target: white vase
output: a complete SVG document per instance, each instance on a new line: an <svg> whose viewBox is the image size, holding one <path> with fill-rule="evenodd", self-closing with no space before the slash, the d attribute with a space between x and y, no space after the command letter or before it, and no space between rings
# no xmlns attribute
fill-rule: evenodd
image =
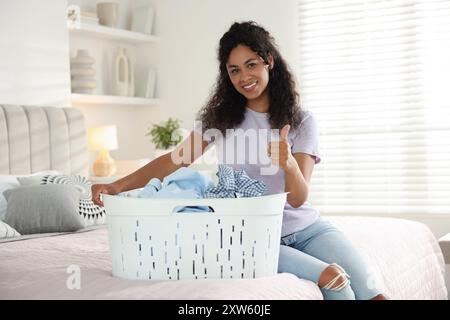
<svg viewBox="0 0 450 320"><path fill-rule="evenodd" d="M128 96L129 68L128 61L124 48L120 47L116 56L114 60L113 71L113 91L114 95L121 96Z"/></svg>
<svg viewBox="0 0 450 320"><path fill-rule="evenodd" d="M106 26L114 28L117 28L118 24L119 16L119 3L109 2L104 2L100 3L97 3L96 8L97 6L97 16L98 14L100 24Z"/></svg>
<svg viewBox="0 0 450 320"><path fill-rule="evenodd" d="M124 51L125 56L126 54L128 65L128 96L134 96L135 94L135 89L134 70L134 64L132 60L126 50L125 48Z"/></svg>
<svg viewBox="0 0 450 320"><path fill-rule="evenodd" d="M91 57L88 50L82 50L77 50L77 55L71 59L71 88L73 93L85 93L89 94L93 92L96 87L95 74L95 70L93 67L95 60L93 57Z"/></svg>

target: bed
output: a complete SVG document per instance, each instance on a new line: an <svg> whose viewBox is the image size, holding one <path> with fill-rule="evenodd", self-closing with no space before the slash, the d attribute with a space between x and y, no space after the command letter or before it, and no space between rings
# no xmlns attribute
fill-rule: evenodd
<svg viewBox="0 0 450 320"><path fill-rule="evenodd" d="M25 235L0 241L0 299L179 299L188 300L197 299L270 300L293 299L323 299L321 292L314 283L285 273L269 277L253 279L217 279L166 281L146 280L128 280L112 277L106 225L96 225L73 232ZM325 217L345 233L380 276L388 296L394 299L447 299L447 291L444 278L444 260L437 241L429 229L423 224L403 219L366 217ZM87 155L84 119L80 111L72 108L0 106L0 174L5 175L29 174L38 171L51 169L70 174L87 175Z"/></svg>

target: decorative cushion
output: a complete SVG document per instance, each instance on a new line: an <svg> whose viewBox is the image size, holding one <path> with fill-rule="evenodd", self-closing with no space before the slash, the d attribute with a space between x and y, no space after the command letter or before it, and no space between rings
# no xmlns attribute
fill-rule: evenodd
<svg viewBox="0 0 450 320"><path fill-rule="evenodd" d="M84 223L83 219L78 212L78 206L80 195L79 190L72 186L68 185L39 185L35 186L28 186L7 190L3 193L8 203L7 212L5 218L5 222L22 234L27 234L53 232L66 232L75 231L84 228Z"/></svg>
<svg viewBox="0 0 450 320"><path fill-rule="evenodd" d="M6 214L7 208L7 202L3 195L3 192L9 189L13 189L19 187L20 187L20 185L17 179L17 176L9 175L0 175L0 221L4 220Z"/></svg>
<svg viewBox="0 0 450 320"><path fill-rule="evenodd" d="M76 187L80 192L80 197L78 209L80 214L83 218L85 226L104 224L106 221L106 214L104 208L93 203L91 189L92 183L85 177L78 175L44 175L37 179L28 177L24 178L18 178L19 182L23 185L37 184L46 185L53 184L70 185Z"/></svg>
<svg viewBox="0 0 450 320"><path fill-rule="evenodd" d="M0 221L0 240L16 237L20 236L21 234L19 233L13 228L4 222L2 221Z"/></svg>

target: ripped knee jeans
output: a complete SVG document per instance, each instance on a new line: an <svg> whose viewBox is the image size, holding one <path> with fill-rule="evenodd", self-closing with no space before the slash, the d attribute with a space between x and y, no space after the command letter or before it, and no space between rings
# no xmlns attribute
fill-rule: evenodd
<svg viewBox="0 0 450 320"><path fill-rule="evenodd" d="M370 299L383 293L382 286L376 273L364 260L351 243L342 233L329 222L320 218L315 222L303 230L281 238L281 243L278 269L279 273L286 272L291 273L300 278L309 280L318 284L322 274L330 265L334 265L339 271L320 289L325 300L351 300L355 299L362 300Z"/></svg>

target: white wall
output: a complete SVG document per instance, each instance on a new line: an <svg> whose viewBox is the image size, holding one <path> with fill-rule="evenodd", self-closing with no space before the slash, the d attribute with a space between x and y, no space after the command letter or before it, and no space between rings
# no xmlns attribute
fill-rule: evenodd
<svg viewBox="0 0 450 320"><path fill-rule="evenodd" d="M66 6L65 1L57 0L41 0L37 1L23 0L8 1L2 0L0 4L0 104L44 105L69 106L68 98L70 91L70 85L68 57L68 37L66 27L65 10Z"/></svg>
<svg viewBox="0 0 450 320"><path fill-rule="evenodd" d="M252 19L266 27L275 37L285 58L292 63L295 59L295 1L251 0L244 1L240 0L221 1L217 0L114 0L120 4L119 27L129 29L131 22L130 8L139 3L146 2L154 3L155 9L154 33L160 37L160 42L139 47L126 46L136 63L136 84L143 80L145 66L155 66L158 72L157 95L161 100L161 105L154 107L131 107L74 105L85 113L87 127L106 124L117 124L119 149L112 152L112 156L119 160L147 158L153 156L153 145L145 134L148 127L170 117L180 118L184 127L191 129L197 111L206 101L217 75L218 66L216 60L217 47L220 38L233 22ZM66 26L65 16L67 4L77 4L87 11L95 11L97 1L87 0L36 0L0 1L0 84L1 104L14 104L70 106L70 56L75 56L77 49L89 49L96 60L97 76L97 94L111 94L110 80L111 73L108 69L112 62L112 58L120 43L79 36L69 35ZM96 156L91 153L91 160Z"/></svg>
<svg viewBox="0 0 450 320"><path fill-rule="evenodd" d="M119 149L111 153L114 158L123 160L144 158L153 156L153 146L149 138L144 136L147 128L153 123L157 123L170 117L178 117L186 129L191 129L197 111L205 103L216 78L218 70L216 56L219 39L234 21L253 19L266 27L276 38L282 53L288 61L294 61L296 48L294 40L295 16L295 1L251 0L244 1L240 0L221 1L217 0L149 0L155 7L154 33L161 39L157 44L149 44L136 50L129 49L136 55L136 77L138 84L144 77L144 66L153 65L157 67L157 95L161 100L161 105L152 108L132 107L103 107L83 106L79 107L85 114L89 126L114 123L118 126ZM100 46L109 46L112 51L116 44L92 41L87 44L95 56L100 58ZM68 2L82 5L88 8L95 8L95 1L71 0ZM72 38L71 45L72 55L84 40ZM133 2L122 0L120 4L121 8L129 8L138 1ZM129 28L129 20L121 16L121 27ZM108 87L100 82L98 86Z"/></svg>
<svg viewBox="0 0 450 320"><path fill-rule="evenodd" d="M230 0L226 1L216 0L156 0L157 10L156 32L162 38L158 46L159 58L159 93L163 101L161 106L164 111L163 115L170 115L179 117L186 128L191 128L197 111L205 104L210 93L218 72L217 54L218 44L221 37L235 21L254 20L262 25L275 37L286 60L293 63L296 55L295 34L295 27L296 1L255 0Z"/></svg>
<svg viewBox="0 0 450 320"><path fill-rule="evenodd" d="M156 13L154 26L155 34L160 37L160 43L148 45L144 50L129 49L137 59L136 74L138 80L143 79L142 66L157 65L158 73L157 94L162 102L155 108L94 106L77 106L85 113L87 125L117 124L119 137L119 150L111 152L114 158L121 160L145 158L152 156L153 146L144 134L149 125L171 117L181 118L184 127L190 128L200 107L205 103L216 78L218 66L216 56L219 39L234 21L254 20L267 28L276 39L282 53L294 70L296 58L295 29L296 1L254 0L148 0L155 5ZM67 2L59 0L21 0L9 1L1 0L0 8L0 104L47 105L68 106L70 97L69 42L65 18ZM117 44L76 38L70 40L72 55L77 47L87 46L99 60L106 45L108 58ZM448 217L401 216L405 218L426 223L438 238L447 232ZM121 0L120 27L130 28L129 10L135 3L147 0ZM96 1L86 0L69 0L69 3L81 4L90 10L94 10ZM105 76L102 71L98 91L109 89L105 81Z"/></svg>

